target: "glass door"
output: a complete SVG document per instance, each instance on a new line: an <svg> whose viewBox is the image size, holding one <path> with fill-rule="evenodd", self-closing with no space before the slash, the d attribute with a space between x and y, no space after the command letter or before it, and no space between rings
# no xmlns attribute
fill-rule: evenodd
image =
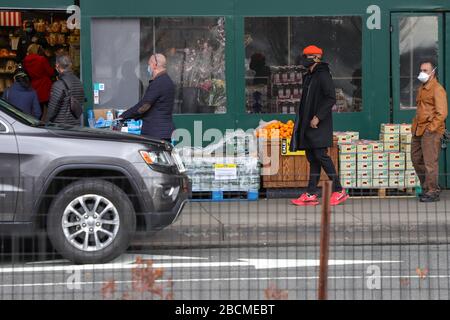
<svg viewBox="0 0 450 320"><path fill-rule="evenodd" d="M393 119L395 123L410 123L415 115L417 90L421 83L417 79L421 62L425 60L432 61L437 67L438 76L441 83L444 79L443 28L443 15L439 13L394 13L391 18L392 32L392 77Z"/></svg>

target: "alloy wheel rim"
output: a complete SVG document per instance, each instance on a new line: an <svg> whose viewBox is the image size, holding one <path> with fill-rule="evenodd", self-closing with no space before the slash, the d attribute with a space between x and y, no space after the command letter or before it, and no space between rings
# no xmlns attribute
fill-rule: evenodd
<svg viewBox="0 0 450 320"><path fill-rule="evenodd" d="M74 247L79 250L86 252L96 252L104 249L109 246L113 242L117 235L120 227L120 218L117 209L112 202L103 196L90 194L81 196L72 201L66 208L63 215L61 223L66 240Z"/></svg>

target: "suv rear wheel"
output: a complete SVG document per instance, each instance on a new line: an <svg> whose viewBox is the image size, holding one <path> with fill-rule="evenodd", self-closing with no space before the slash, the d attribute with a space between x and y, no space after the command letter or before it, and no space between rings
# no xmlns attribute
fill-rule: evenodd
<svg viewBox="0 0 450 320"><path fill-rule="evenodd" d="M69 185L56 196L50 208L47 220L47 231L52 244L58 252L66 258L76 263L83 264L90 263L94 264L109 262L124 252L128 247L136 228L136 216L132 205L127 195L115 185L107 181L101 180L80 180Z"/></svg>

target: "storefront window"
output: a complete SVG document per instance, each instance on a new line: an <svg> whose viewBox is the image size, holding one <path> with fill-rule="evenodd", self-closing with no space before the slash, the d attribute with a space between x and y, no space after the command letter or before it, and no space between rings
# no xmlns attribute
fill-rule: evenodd
<svg viewBox="0 0 450 320"><path fill-rule="evenodd" d="M438 16L416 16L414 17L402 17L399 21L399 37L400 59L400 108L404 110L416 108L416 100L417 90L421 83L417 78L419 71L421 62L427 60L436 64L438 61Z"/></svg>
<svg viewBox="0 0 450 320"><path fill-rule="evenodd" d="M181 114L214 113L226 113L225 58L225 18L207 17L162 17L160 18L123 19L94 19L92 23L93 73L94 84L104 84L104 91L96 92L99 96L95 104L95 108L106 109L125 109L135 104L142 96L148 84L149 76L147 71L148 59L154 53L162 53L167 57L167 72L176 85L176 102L174 106L174 113Z"/></svg>
<svg viewBox="0 0 450 320"><path fill-rule="evenodd" d="M302 49L311 43L323 48L325 52L324 61L329 62L336 88L337 103L334 112L357 112L362 111L362 21L361 17L348 17L249 17L245 19L246 73L246 107L248 113L262 113L295 114L297 108L301 98L302 75L304 71L300 63Z"/></svg>

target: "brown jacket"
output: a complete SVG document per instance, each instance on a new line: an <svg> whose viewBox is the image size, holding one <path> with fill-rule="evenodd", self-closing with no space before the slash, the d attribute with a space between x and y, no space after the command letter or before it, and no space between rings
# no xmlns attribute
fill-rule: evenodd
<svg viewBox="0 0 450 320"><path fill-rule="evenodd" d="M445 131L445 123L448 113L448 108L447 95L445 90L438 82L435 78L424 84L419 89L417 97L417 109L416 116L413 121L412 132L417 136L422 136L426 130L433 133L443 134Z"/></svg>

